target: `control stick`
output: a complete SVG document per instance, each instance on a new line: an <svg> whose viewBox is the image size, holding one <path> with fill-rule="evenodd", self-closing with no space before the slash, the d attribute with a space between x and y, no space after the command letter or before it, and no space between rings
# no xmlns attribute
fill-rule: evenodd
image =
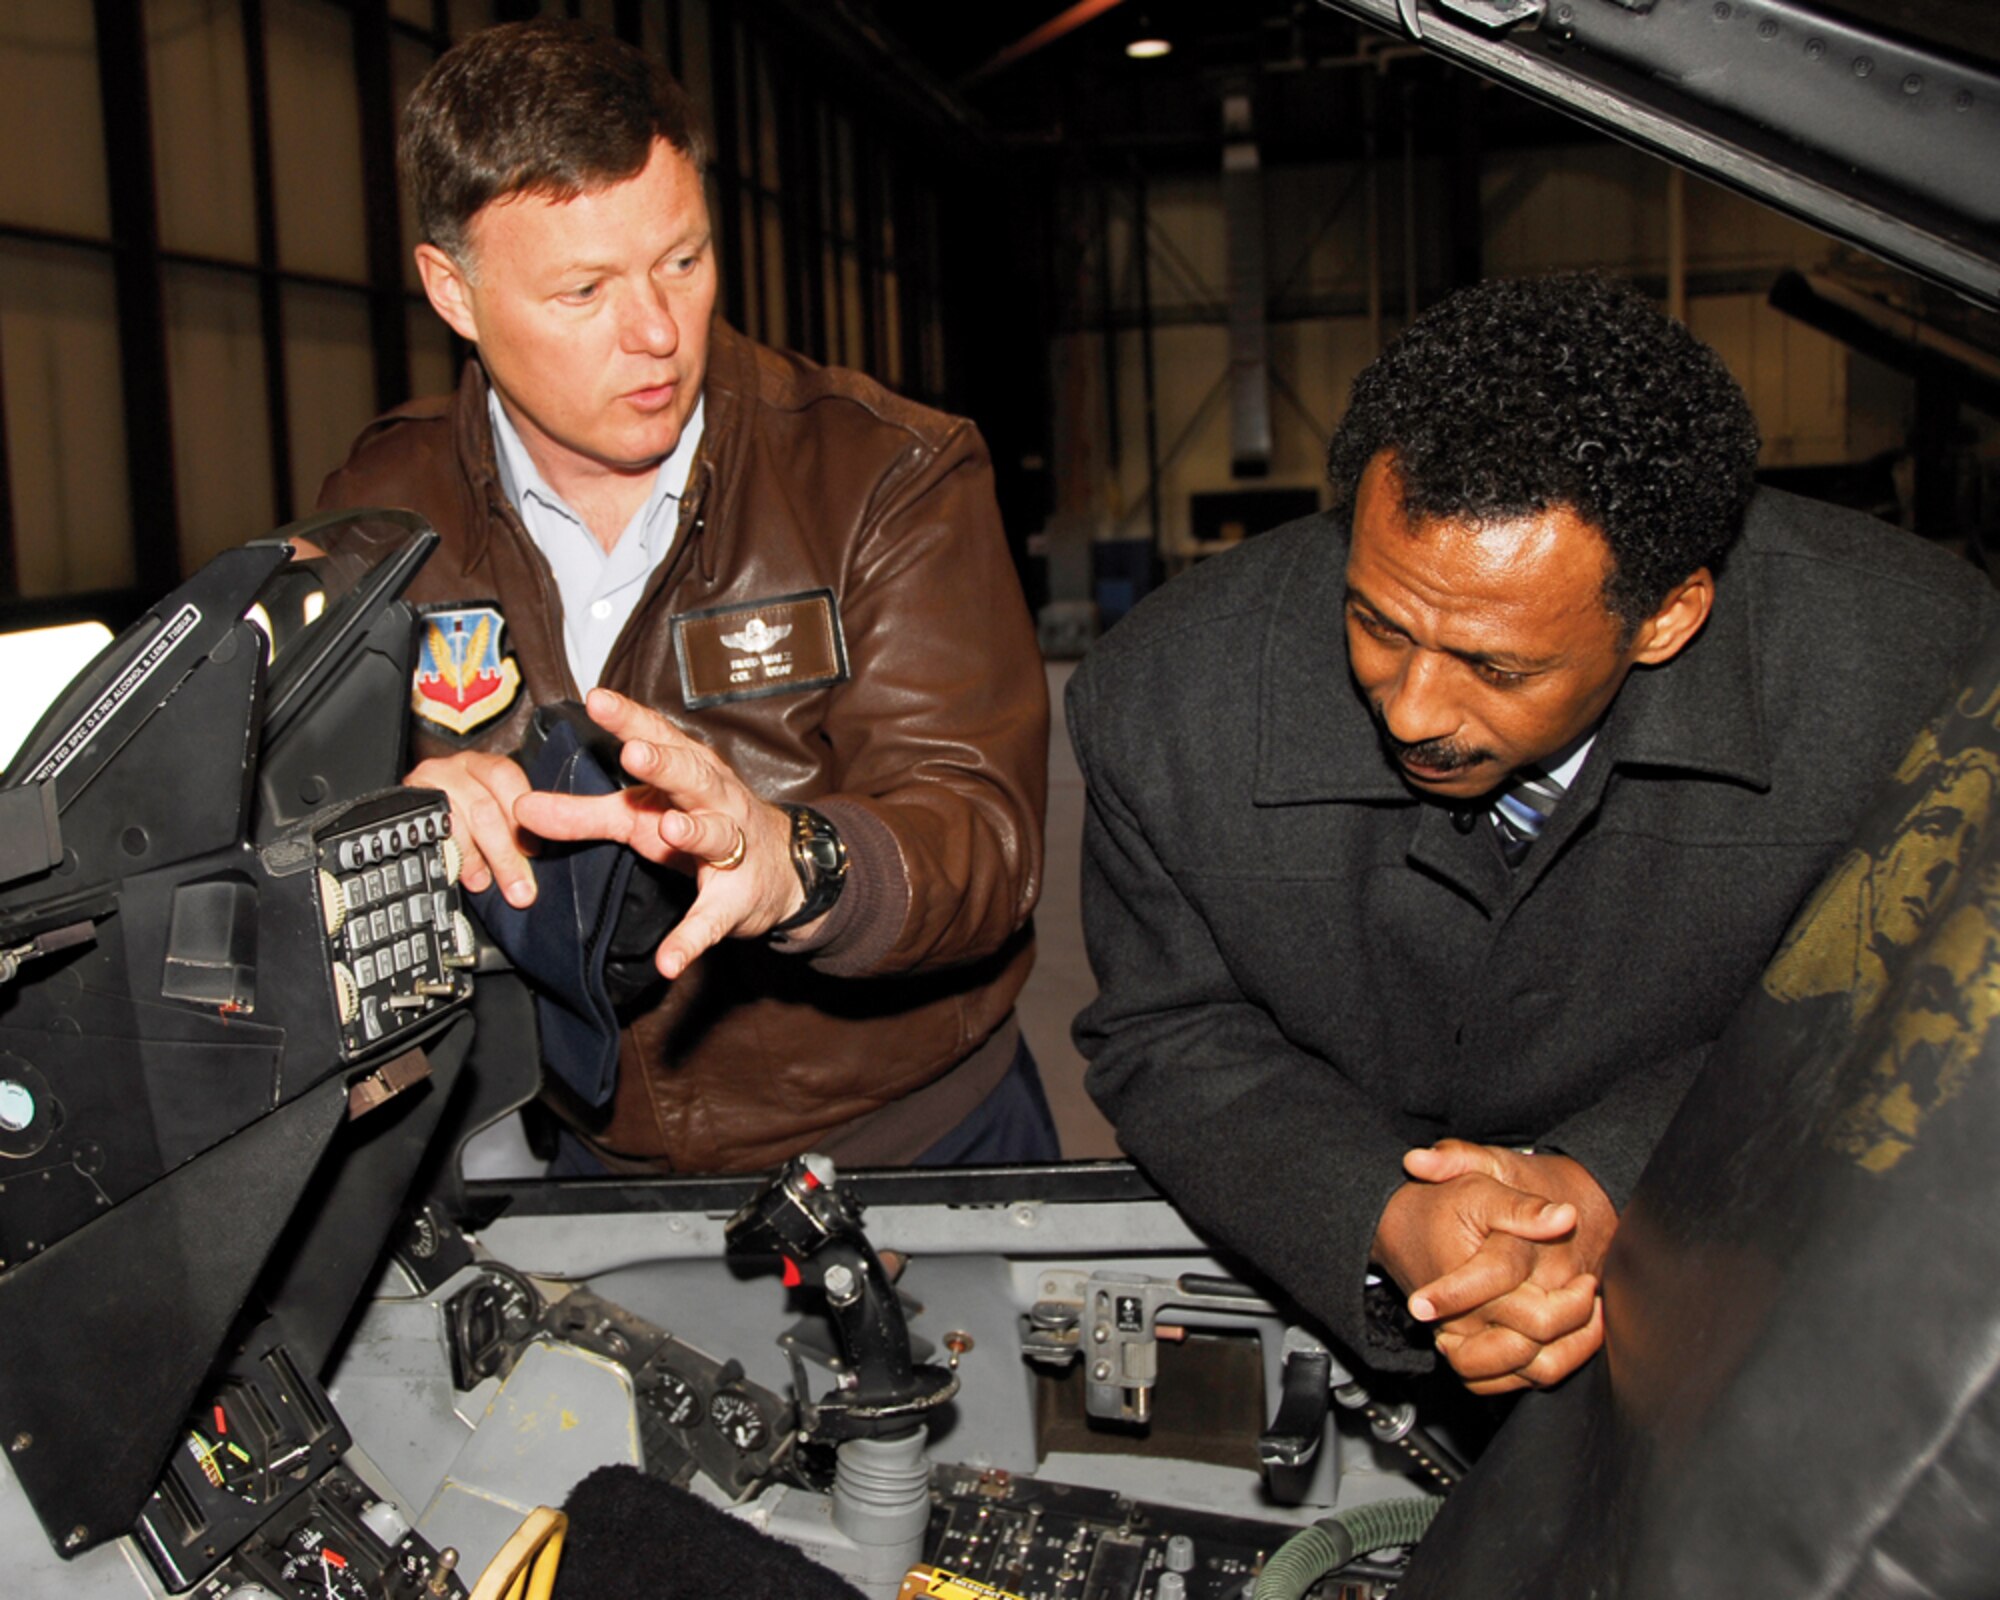
<svg viewBox="0 0 2000 1600"><path fill-rule="evenodd" d="M862 1206L839 1184L833 1161L810 1152L788 1161L771 1185L741 1209L725 1227L731 1253L781 1255L788 1286L807 1285L824 1293L840 1348L837 1387L817 1402L810 1400L799 1354L791 1352L801 1409L801 1432L812 1443L883 1437L907 1432L956 1393L958 1377L946 1368L914 1362L903 1307L878 1256L861 1227Z"/></svg>
<svg viewBox="0 0 2000 1600"><path fill-rule="evenodd" d="M788 1342L804 1440L837 1445L835 1479L829 1504L815 1509L799 1491L784 1487L772 1490L763 1525L854 1582L869 1600L895 1600L908 1570L920 1557L930 1511L930 1468L924 1419L958 1392L958 1377L949 1369L913 1361L905 1312L887 1273L861 1227L861 1205L839 1182L831 1159L808 1153L795 1158L725 1226L728 1246L735 1254L779 1254L787 1285L812 1287L824 1294L838 1343L835 1385L821 1400L812 1400L799 1347Z"/></svg>

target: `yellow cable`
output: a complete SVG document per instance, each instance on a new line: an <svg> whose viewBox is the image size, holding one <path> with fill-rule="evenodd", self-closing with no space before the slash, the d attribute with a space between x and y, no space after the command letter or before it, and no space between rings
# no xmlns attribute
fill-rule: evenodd
<svg viewBox="0 0 2000 1600"><path fill-rule="evenodd" d="M549 1600L555 1580L565 1538L565 1527L559 1524L550 1533L546 1542L536 1556L529 1585L527 1600Z"/></svg>
<svg viewBox="0 0 2000 1600"><path fill-rule="evenodd" d="M472 1591L471 1600L549 1600L568 1522L562 1512L544 1506L529 1515L495 1558Z"/></svg>

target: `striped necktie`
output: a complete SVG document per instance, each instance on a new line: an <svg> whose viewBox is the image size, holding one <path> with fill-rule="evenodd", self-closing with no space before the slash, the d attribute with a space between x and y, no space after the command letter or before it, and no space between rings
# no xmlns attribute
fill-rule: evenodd
<svg viewBox="0 0 2000 1600"><path fill-rule="evenodd" d="M1495 799L1489 809L1505 859L1510 867L1518 866L1542 831L1566 791L1564 785L1538 768L1528 767L1520 770Z"/></svg>

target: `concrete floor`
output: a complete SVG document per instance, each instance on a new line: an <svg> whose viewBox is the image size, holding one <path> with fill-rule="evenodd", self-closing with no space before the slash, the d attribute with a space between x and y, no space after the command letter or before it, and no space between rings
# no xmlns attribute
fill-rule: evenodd
<svg viewBox="0 0 2000 1600"><path fill-rule="evenodd" d="M1070 1039L1070 1022L1097 992L1085 954L1080 917L1079 879L1084 790L1062 714L1062 696L1075 662L1047 663L1052 715L1044 891L1036 915L1037 961L1018 1007L1025 1034L1038 1062L1068 1159L1108 1158L1120 1155L1111 1128L1082 1089L1084 1063Z"/></svg>

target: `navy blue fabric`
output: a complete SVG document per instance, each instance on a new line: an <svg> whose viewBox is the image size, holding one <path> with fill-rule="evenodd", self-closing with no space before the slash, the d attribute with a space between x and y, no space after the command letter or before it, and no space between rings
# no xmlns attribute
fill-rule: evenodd
<svg viewBox="0 0 2000 1600"><path fill-rule="evenodd" d="M533 862L538 896L527 909L511 907L493 886L469 899L488 935L534 988L542 1064L545 1069L593 1109L609 1102L617 1079L619 1025L605 985L604 958L636 857L619 845L601 843L545 844ZM576 732L566 721L553 721L526 769L535 789L581 795L608 795L619 787L580 743Z"/></svg>
<svg viewBox="0 0 2000 1600"><path fill-rule="evenodd" d="M1034 1057L1022 1035L1009 1071L981 1103L958 1125L915 1159L914 1166L930 1166L1052 1162L1060 1159L1059 1138Z"/></svg>

